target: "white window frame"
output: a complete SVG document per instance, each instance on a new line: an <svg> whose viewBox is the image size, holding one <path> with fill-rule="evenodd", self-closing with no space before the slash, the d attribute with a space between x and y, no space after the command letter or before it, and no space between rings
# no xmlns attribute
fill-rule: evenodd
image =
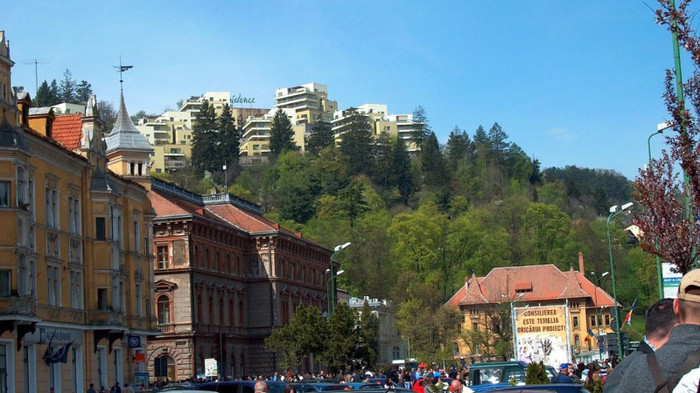
<svg viewBox="0 0 700 393"><path fill-rule="evenodd" d="M96 353L97 367L98 386L97 391L102 387L109 389L108 378L107 355L107 347L103 345L98 345Z"/></svg>
<svg viewBox="0 0 700 393"><path fill-rule="evenodd" d="M81 270L77 269L71 269L70 274L70 294L71 292L70 308L77 309L84 310L83 291L83 275Z"/></svg>
<svg viewBox="0 0 700 393"><path fill-rule="evenodd" d="M10 207L10 196L11 182L9 181L3 180L1 181L0 182L0 207Z"/></svg>
<svg viewBox="0 0 700 393"><path fill-rule="evenodd" d="M84 386L84 374L83 363L84 365L83 349L82 345L74 345L71 349L71 354L72 368L71 372L72 380L72 387L74 392L81 392L85 391Z"/></svg>
<svg viewBox="0 0 700 393"><path fill-rule="evenodd" d="M49 371L49 388L53 387L55 390L55 392L62 392L62 387L61 383L62 381L61 364L62 363L59 362L48 365Z"/></svg>
<svg viewBox="0 0 700 393"><path fill-rule="evenodd" d="M81 221L81 203L80 199L70 196L68 200L69 218L69 233L74 234L80 235L81 233L82 222Z"/></svg>
<svg viewBox="0 0 700 393"><path fill-rule="evenodd" d="M47 185L45 190L46 212L46 226L52 228L59 229L60 225L59 203L58 190Z"/></svg>
<svg viewBox="0 0 700 393"><path fill-rule="evenodd" d="M24 166L18 165L16 169L16 203L17 207L21 208L23 204L29 204L28 181L28 171Z"/></svg>
<svg viewBox="0 0 700 393"><path fill-rule="evenodd" d="M5 354L6 386L4 387L0 386L0 392L5 393L16 392L15 385L15 362L14 358L15 354L14 346L14 340L1 339L0 342L0 346L3 346L5 350Z"/></svg>
<svg viewBox="0 0 700 393"><path fill-rule="evenodd" d="M33 392L37 391L36 382L37 384L36 371L36 345L34 344L24 345L24 362L25 366L24 373L25 382L24 385L26 392Z"/></svg>
<svg viewBox="0 0 700 393"><path fill-rule="evenodd" d="M49 264L47 267L47 285L48 293L47 304L54 306L61 306L61 267L56 265Z"/></svg>
<svg viewBox="0 0 700 393"><path fill-rule="evenodd" d="M120 387L124 385L123 376L123 353L121 347L117 347L112 349L113 354L114 372L114 379L120 383Z"/></svg>

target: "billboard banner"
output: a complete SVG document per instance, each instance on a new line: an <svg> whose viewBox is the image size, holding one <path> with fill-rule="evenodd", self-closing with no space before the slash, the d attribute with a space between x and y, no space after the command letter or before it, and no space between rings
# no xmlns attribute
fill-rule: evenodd
<svg viewBox="0 0 700 393"><path fill-rule="evenodd" d="M568 315L568 307L564 305L553 305L551 306L523 307L513 307L513 328L516 359L529 363L533 361L543 361L547 365L557 368L560 364L569 362L572 357L570 351Z"/></svg>
<svg viewBox="0 0 700 393"><path fill-rule="evenodd" d="M675 299L678 293L678 289L683 274L670 271L674 265L670 263L662 263L663 289L665 299L666 298L670 298Z"/></svg>

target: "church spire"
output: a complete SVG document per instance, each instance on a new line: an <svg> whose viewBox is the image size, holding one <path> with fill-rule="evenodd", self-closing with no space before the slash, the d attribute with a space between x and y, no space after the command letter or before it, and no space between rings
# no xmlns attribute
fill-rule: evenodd
<svg viewBox="0 0 700 393"><path fill-rule="evenodd" d="M116 121L112 130L106 138L106 152L109 168L113 171L125 177L132 177L145 178L149 176L148 172L151 165L150 159L153 149L146 139L138 130L129 116L125 103L123 87L123 72L133 67L131 66L122 66L120 58L120 66L115 66L120 74L120 106Z"/></svg>

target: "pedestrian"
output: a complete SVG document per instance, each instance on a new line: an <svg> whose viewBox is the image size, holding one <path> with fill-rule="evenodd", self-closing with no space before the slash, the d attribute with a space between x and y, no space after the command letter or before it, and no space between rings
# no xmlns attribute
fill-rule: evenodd
<svg viewBox="0 0 700 393"><path fill-rule="evenodd" d="M121 390L120 386L118 381L115 381L115 382L111 389L110 388L110 393L122 393Z"/></svg>
<svg viewBox="0 0 700 393"><path fill-rule="evenodd" d="M256 382L254 386L254 392L257 393L263 393L267 392L268 388L267 383L261 380L260 380Z"/></svg>
<svg viewBox="0 0 700 393"><path fill-rule="evenodd" d="M124 383L124 386L123 393L134 393L134 391L133 387L128 384L129 383Z"/></svg>
<svg viewBox="0 0 700 393"><path fill-rule="evenodd" d="M90 382L89 387L86 392L87 393L97 393L94 387L94 385L95 384L91 383Z"/></svg>
<svg viewBox="0 0 700 393"><path fill-rule="evenodd" d="M678 319L678 324L673 329L666 343L654 353L643 356L639 356L629 364L617 388L618 392L654 392L658 384L654 382L654 376L648 364L648 358L653 356L659 365L660 374L657 378L664 380L677 377L680 379L681 375L677 375L686 358L700 347L700 268L687 273L682 277L679 287L678 298L673 300L673 310Z"/></svg>
<svg viewBox="0 0 700 393"><path fill-rule="evenodd" d="M654 352L659 349L667 342L671 332L678 322L678 320L673 310L673 299L667 298L658 301L647 310L646 315L646 320L645 335L643 339L640 343L639 348L623 359L613 370L609 375L604 386L604 393L614 393L624 374L632 361L638 357Z"/></svg>
<svg viewBox="0 0 700 393"><path fill-rule="evenodd" d="M552 383L569 383L569 384L573 382L571 378L570 378L568 374L569 372L569 367L567 363L562 363L559 368L559 373L552 379Z"/></svg>

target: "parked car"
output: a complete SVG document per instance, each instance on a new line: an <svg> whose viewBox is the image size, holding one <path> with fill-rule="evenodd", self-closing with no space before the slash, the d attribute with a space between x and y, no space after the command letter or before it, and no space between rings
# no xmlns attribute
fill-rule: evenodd
<svg viewBox="0 0 700 393"><path fill-rule="evenodd" d="M331 382L292 382L287 384L293 386L294 386L296 392L299 393L314 392L318 392L332 390L345 390L345 385Z"/></svg>
<svg viewBox="0 0 700 393"><path fill-rule="evenodd" d="M469 382L471 389L475 391L490 390L501 387L508 387L511 380L515 380L519 384L524 384L527 367L526 363L518 361L510 361L508 362L478 363L470 365L469 372ZM550 379L557 375L556 370L550 366L545 366Z"/></svg>
<svg viewBox="0 0 700 393"><path fill-rule="evenodd" d="M254 393L254 386L257 381L251 380L247 380L245 381L234 381L212 382L207 382L194 385L192 389L202 390L211 392L228 393ZM284 389L285 383L277 381L265 381L268 386L268 393L284 393Z"/></svg>
<svg viewBox="0 0 700 393"><path fill-rule="evenodd" d="M497 388L488 390L489 393L500 393L498 392L507 393L589 393L582 385L576 384L549 384L545 385L525 385L510 387Z"/></svg>

